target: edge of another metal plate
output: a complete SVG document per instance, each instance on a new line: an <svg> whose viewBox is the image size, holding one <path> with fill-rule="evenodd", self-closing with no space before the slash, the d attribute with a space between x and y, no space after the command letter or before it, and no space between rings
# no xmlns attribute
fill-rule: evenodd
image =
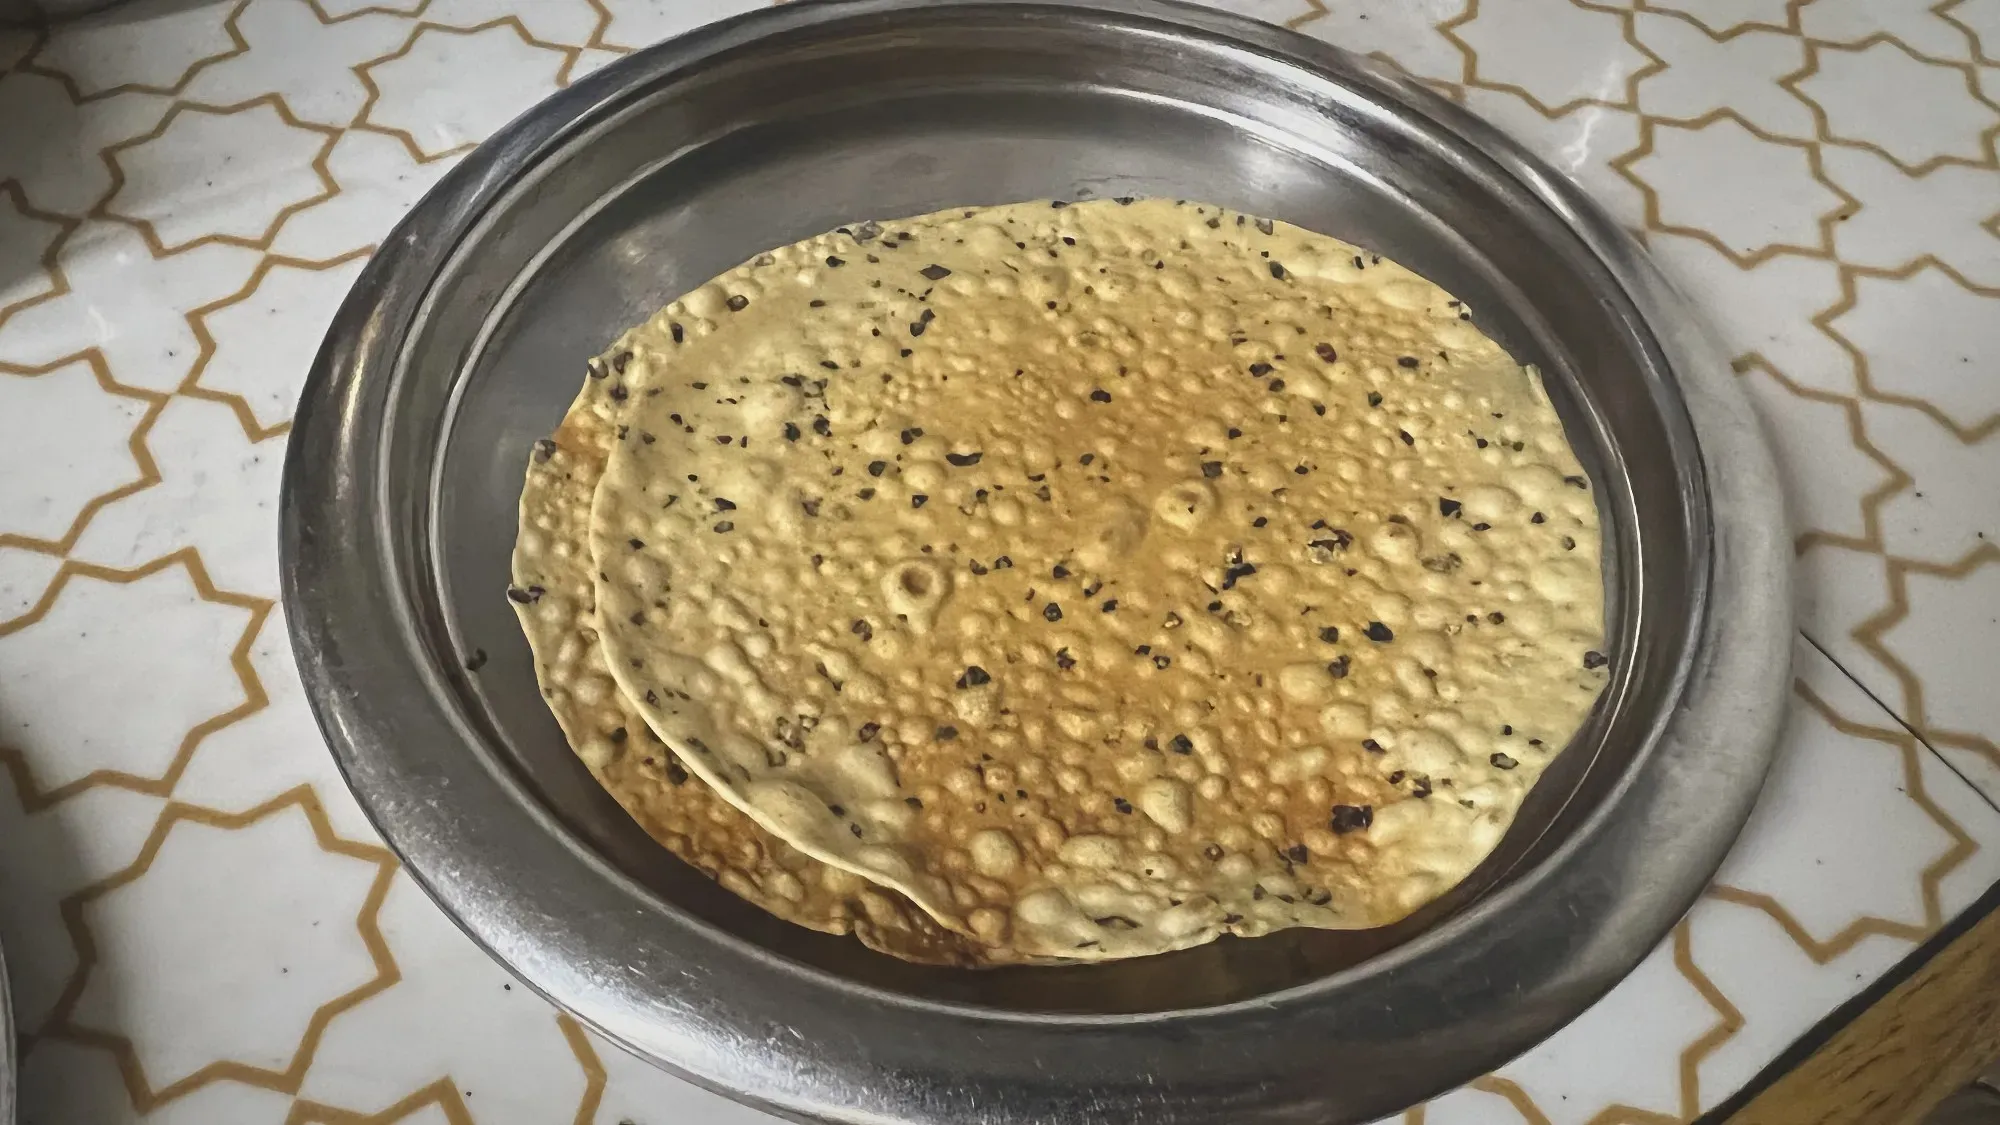
<svg viewBox="0 0 2000 1125"><path fill-rule="evenodd" d="M282 529L286 610L313 709L364 807L446 911L524 979L616 1040L705 1084L786 1114L855 1122L1064 1120L1254 1123L1377 1117L1506 1060L1552 1032L1630 971L1693 901L1748 817L1783 717L1790 648L1789 545L1774 465L1725 360L1654 265L1583 193L1473 115L1368 61L1246 18L1154 0L1090 0L1061 7L1014 0L937 0L922 7L1079 13L1219 40L1365 88L1393 108L1438 120L1559 214L1627 291L1675 374L1701 446L1714 534L1708 600L1682 698L1657 746L1574 834L1516 881L1381 959L1318 984L1214 1009L1089 1019L969 1012L833 982L722 937L637 894L600 860L570 845L473 754L417 756L408 747L463 742L466 729L420 697L438 678L411 642L375 507L385 486L375 442L395 406L380 396L398 364L397 345L439 264L527 163L626 90L779 31L912 8L908 0L834 0L755 13L647 50L548 100L465 159L385 242L336 320L304 392L286 467ZM1350 1074L1351 1089L1276 1105L1255 1085L1256 1063L1293 1066L1312 1052ZM1457 1022L1418 1041L1389 1014L1419 1002L1451 1005ZM1587 939L1562 960L1524 956L1555 926L1588 928ZM1196 1075L1170 1092L1155 1076Z"/></svg>
<svg viewBox="0 0 2000 1125"><path fill-rule="evenodd" d="M0 1125L10 1125L15 1120L17 1087L16 1033L11 1010L11 998L4 953L0 951Z"/></svg>

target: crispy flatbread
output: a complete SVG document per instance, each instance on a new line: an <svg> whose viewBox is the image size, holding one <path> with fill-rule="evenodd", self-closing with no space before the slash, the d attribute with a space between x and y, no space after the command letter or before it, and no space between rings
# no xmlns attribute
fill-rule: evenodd
<svg viewBox="0 0 2000 1125"><path fill-rule="evenodd" d="M625 399L615 398L610 357L600 357L556 433L536 445L529 459L509 596L531 647L541 692L574 750L596 779L656 841L739 896L776 916L824 933L852 933L870 947L919 963L962 965L1012 963L1019 957L948 931L897 893L850 872L822 864L762 829L688 770L629 707L608 674L597 642L589 555L584 536L591 498L618 430Z"/></svg>
<svg viewBox="0 0 2000 1125"><path fill-rule="evenodd" d="M1185 202L1027 203L859 225L764 254L673 303L619 345L608 381L629 403L592 506L588 534L608 670L632 708L719 795L807 855L901 891L949 930L1028 955L1108 960L1296 926L1359 928L1392 923L1459 882L1496 845L1535 779L1590 712L1606 678L1597 508L1536 373L1517 364L1438 286L1363 249L1286 225Z"/></svg>

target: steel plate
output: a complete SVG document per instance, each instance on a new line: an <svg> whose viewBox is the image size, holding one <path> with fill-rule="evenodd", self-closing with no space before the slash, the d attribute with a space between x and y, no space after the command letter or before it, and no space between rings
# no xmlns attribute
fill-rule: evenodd
<svg viewBox="0 0 2000 1125"><path fill-rule="evenodd" d="M1698 893L1750 811L1782 714L1789 646L1788 542L1771 462L1725 363L1630 240L1569 184L1472 116L1373 63L1242 17L1168 3L843 0L757 12L638 53L542 103L459 164L385 242L336 319L304 393L286 467L283 530L287 614L316 713L359 799L441 906L522 978L622 1044L715 1089L800 1119L878 1123L1357 1122L1391 1112L1494 1067L1577 1015L1653 947ZM1360 935L1296 931L1114 965L979 973L914 967L764 917L670 857L633 826L575 762L537 696L526 647L503 597L524 458L576 392L584 358L679 293L758 251L861 218L1022 199L1127 194L1198 198L1283 219L1375 248L1451 288L1519 358L1539 364L1595 484L1606 534L1614 675L1599 710L1545 778L1497 855L1462 889L1404 925Z"/></svg>

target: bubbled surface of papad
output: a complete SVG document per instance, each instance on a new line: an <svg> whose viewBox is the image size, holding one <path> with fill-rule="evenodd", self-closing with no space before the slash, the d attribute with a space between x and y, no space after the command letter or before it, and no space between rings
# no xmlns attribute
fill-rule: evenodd
<svg viewBox="0 0 2000 1125"><path fill-rule="evenodd" d="M596 637L595 598L585 535L591 500L629 401L621 378L630 358L622 343L591 363L582 389L553 436L535 443L526 473L509 596L529 642L541 693L574 751L595 778L656 841L736 894L772 914L823 933L852 933L872 948L919 963L962 965L999 964L1019 960L1012 953L946 930L902 895L854 873L819 862L765 830L689 771L633 711L609 675Z"/></svg>
<svg viewBox="0 0 2000 1125"><path fill-rule="evenodd" d="M630 407L593 505L589 527L609 669L647 722L721 795L806 854L902 890L950 930L1031 955L1116 959L1295 926L1358 928L1390 923L1446 891L1495 846L1534 780L1580 725L1603 687L1603 593L1594 498L1533 371L1517 365L1437 286L1367 251L1292 227L1189 202L1042 202L862 224L762 255L676 302L628 337Z"/></svg>

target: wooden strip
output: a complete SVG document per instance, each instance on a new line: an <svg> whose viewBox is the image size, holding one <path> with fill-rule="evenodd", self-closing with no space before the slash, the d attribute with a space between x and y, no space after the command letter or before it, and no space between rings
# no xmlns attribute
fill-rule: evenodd
<svg viewBox="0 0 2000 1125"><path fill-rule="evenodd" d="M1932 1108L2000 1060L2000 913L1992 911L1837 1032L1808 1058L1781 1077L1728 1119L1728 1125L1920 1125Z"/></svg>

